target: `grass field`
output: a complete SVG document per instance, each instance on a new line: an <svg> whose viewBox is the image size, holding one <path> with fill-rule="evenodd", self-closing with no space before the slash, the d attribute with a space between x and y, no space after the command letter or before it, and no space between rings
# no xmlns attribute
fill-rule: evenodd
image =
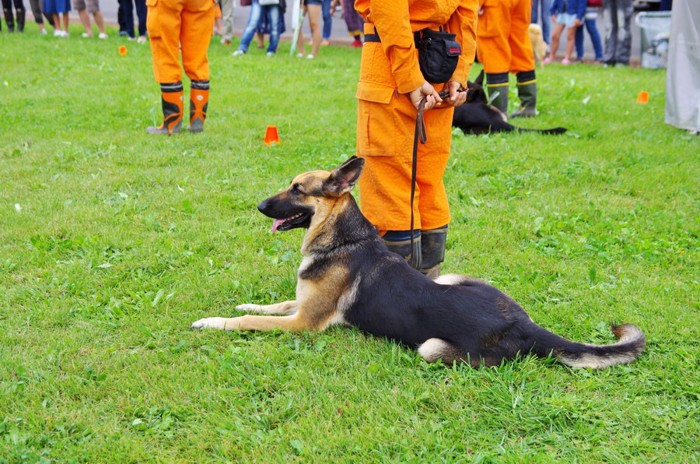
<svg viewBox="0 0 700 464"><path fill-rule="evenodd" d="M0 35L0 462L379 462L472 462L691 463L700 460L699 161L700 139L663 124L665 72L640 69L553 65L538 71L540 117L516 123L529 127L567 126L570 132L560 137L520 134L467 137L455 132L447 182L453 215L444 270L484 278L517 299L538 323L561 335L584 342L610 343L609 323L632 322L647 332L648 348L636 363L601 371L577 370L529 357L494 368L428 365L413 351L350 329L333 329L323 333L230 333L189 330L192 321L208 316L232 314L235 303L276 301L293 298L302 232L269 233L271 222L254 207L304 169L332 168L353 154L359 50L342 47L325 48L316 60L289 58L287 42L272 60L258 50L233 59L230 46L211 45L212 89L206 133L165 137L146 136L145 127L161 121L158 85L153 81L149 48L128 42L128 55L119 56L116 35L106 41L80 39L77 28L69 40L40 37L32 24L26 34ZM261 143L266 124L278 125L282 142L270 148ZM649 105L635 103L641 90L650 92Z"/></svg>

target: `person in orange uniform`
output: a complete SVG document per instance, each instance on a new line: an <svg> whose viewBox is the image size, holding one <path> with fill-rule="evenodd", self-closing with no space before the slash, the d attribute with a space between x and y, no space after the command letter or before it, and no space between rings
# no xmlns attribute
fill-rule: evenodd
<svg viewBox="0 0 700 464"><path fill-rule="evenodd" d="M489 96L492 104L507 115L508 103L509 73L516 73L518 95L521 106L509 117L532 117L536 115L537 88L536 83L534 54L528 31L531 15L531 0L479 0L480 6L478 24L477 55L484 68Z"/></svg>
<svg viewBox="0 0 700 464"><path fill-rule="evenodd" d="M405 257L413 266L431 277L437 277L443 259L450 214L443 178L450 151L452 115L455 107L465 102L467 93L458 91L466 88L469 71L475 56L478 0L355 0L355 8L365 21L365 42L362 52L360 77L356 95L358 99L357 154L365 159L365 168L359 182L360 203L362 211L383 237L389 249ZM414 33L427 28L456 34L455 40L461 45L462 51L452 77L446 83L428 83L420 71ZM411 245L410 208L412 153L418 105L425 98L424 118L427 136L427 144L419 144L414 207L414 239ZM449 96L443 99L437 94L442 90L449 90Z"/></svg>
<svg viewBox="0 0 700 464"><path fill-rule="evenodd" d="M206 116L209 97L209 66L207 54L213 28L215 16L214 0L147 0L148 11L147 24L151 47L155 80L160 84L164 119L163 124L157 127L148 127L147 132L153 134L172 134L181 132L183 114L183 97L182 68L191 81L189 130L193 132L202 132ZM182 57L182 67L179 62L180 52Z"/></svg>

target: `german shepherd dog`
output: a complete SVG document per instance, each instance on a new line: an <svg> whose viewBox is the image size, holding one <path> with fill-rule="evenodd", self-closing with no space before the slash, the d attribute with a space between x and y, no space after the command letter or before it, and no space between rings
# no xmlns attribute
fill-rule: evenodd
<svg viewBox="0 0 700 464"><path fill-rule="evenodd" d="M192 329L210 328L225 330L283 330L287 331L322 330L334 325L354 326L369 334L390 339L414 348L428 362L465 362L473 366L491 366L528 354L544 357L552 356L562 363L574 367L601 368L632 361L640 355L645 344L645 336L639 328L628 323L611 328L619 341L609 345L592 345L568 341L535 324L514 300L487 283L458 275L444 275L433 281L412 267L400 256L389 251L373 226L361 213L350 192L362 172L365 159L353 157L332 171L311 171L298 175L286 190L261 202L257 209L274 220L272 231L307 228L301 249L303 258L299 269L295 300L269 305L242 304L236 310L263 314L230 318L212 317L193 322Z"/></svg>
<svg viewBox="0 0 700 464"><path fill-rule="evenodd" d="M468 90L466 103L455 108L453 118L452 126L461 129L463 133L476 135L503 132L536 132L544 134L556 135L565 133L567 129L562 127L558 127L549 129L532 129L520 128L509 124L507 116L494 106L489 104L486 94L482 87L484 74L481 72L475 82L468 82Z"/></svg>

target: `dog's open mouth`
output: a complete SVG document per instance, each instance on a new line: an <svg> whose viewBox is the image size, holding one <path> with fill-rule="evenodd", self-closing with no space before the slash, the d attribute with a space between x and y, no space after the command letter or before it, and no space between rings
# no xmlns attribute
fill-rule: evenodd
<svg viewBox="0 0 700 464"><path fill-rule="evenodd" d="M311 219L311 214L303 212L285 219L274 219L271 229L272 232L289 230L294 228L303 227L308 227Z"/></svg>

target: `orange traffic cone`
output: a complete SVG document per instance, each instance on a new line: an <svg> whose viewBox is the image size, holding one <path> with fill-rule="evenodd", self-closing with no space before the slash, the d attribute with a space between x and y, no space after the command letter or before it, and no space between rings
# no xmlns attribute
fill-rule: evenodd
<svg viewBox="0 0 700 464"><path fill-rule="evenodd" d="M647 104L649 101L649 93L646 91L641 91L638 96L637 99L637 103L642 104Z"/></svg>
<svg viewBox="0 0 700 464"><path fill-rule="evenodd" d="M280 141L277 126L271 125L266 127L265 137L264 138L264 142L266 145L270 145L274 143L280 143Z"/></svg>

